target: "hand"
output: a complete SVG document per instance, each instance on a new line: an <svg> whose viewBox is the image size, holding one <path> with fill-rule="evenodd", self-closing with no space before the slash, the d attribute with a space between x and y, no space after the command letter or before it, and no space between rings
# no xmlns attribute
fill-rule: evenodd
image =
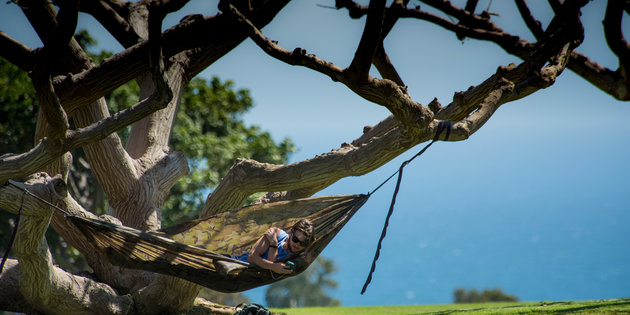
<svg viewBox="0 0 630 315"><path fill-rule="evenodd" d="M294 271L290 269L286 269L289 267L285 264L280 262L276 262L278 263L274 263L272 267L272 271L273 271L280 274L289 274L293 272Z"/></svg>

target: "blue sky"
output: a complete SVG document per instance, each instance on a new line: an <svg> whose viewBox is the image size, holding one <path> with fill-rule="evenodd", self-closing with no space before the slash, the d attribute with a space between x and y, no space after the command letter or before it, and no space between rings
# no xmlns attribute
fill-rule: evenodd
<svg viewBox="0 0 630 315"><path fill-rule="evenodd" d="M526 301L575 300L630 297L630 229L626 228L630 218L630 152L628 144L630 104L616 101L567 70L552 87L502 107L481 130L464 142L437 143L407 168L373 280L365 295L359 294L370 265L394 187L391 181L373 196L321 255L335 260L340 270L334 275L340 286L330 294L348 305L450 304L454 288L499 288ZM291 159L296 162L326 152L360 136L364 125L374 125L390 114L384 108L361 99L345 87L320 74L273 60L248 40L200 74L233 80L237 87L249 89L256 105L244 119L269 131L278 140L289 136L300 150ZM436 96L444 106L451 101L453 93L481 83L501 65L520 62L490 43L471 40L459 41L453 34L423 21L401 20L386 41L386 49L414 98L425 105ZM345 13L316 5L334 5L334 1L299 1L291 3L263 32L288 50L300 47L343 68L350 63L365 20L350 20ZM603 1L592 1L582 13L587 32L584 44L578 49L604 65L616 69L617 59L608 51L602 34ZM365 193L372 190L422 147L418 146L381 168L365 176L343 179L319 194ZM1 4L0 30L34 48L40 44L14 5ZM490 10L501 14L494 21L509 31L531 38L509 2L493 1ZM105 35L88 16L81 16L79 27L87 28L99 41L99 48L118 51L121 47ZM185 8L185 13L169 16L166 27L192 11L209 15L216 11L216 2L194 1ZM256 302L264 303L264 288L245 293ZM546 5L533 10L546 23L550 17ZM623 30L630 35L627 13ZM489 2L480 0L479 8L486 8Z"/></svg>

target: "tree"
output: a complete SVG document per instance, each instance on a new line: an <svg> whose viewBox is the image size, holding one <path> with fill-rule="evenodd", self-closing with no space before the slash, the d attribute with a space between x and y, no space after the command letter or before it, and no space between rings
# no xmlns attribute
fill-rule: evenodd
<svg viewBox="0 0 630 315"><path fill-rule="evenodd" d="M176 221L195 219L202 203L201 196L203 188L215 186L218 181L228 170L236 156L247 156L269 163L285 163L289 154L295 150L291 141L286 138L277 146L268 132L262 132L258 126L246 127L240 116L254 105L248 90L234 90L232 81L222 82L216 77L210 82L196 77L184 90L177 120L174 125L171 146L185 154L191 164L196 166L187 177L180 179L171 191L165 203L162 219L168 227ZM31 127L35 121L36 115L35 110L39 104L27 74L12 64L0 58L0 79L3 91L0 101L0 108L5 114L0 122L0 130L6 131L7 137L0 140L6 151L26 151L32 147L33 131ZM97 214L105 213L106 206L102 190L98 185L87 185L96 181L86 160L85 153L79 148L72 152L74 158L68 178L71 194L82 206ZM46 233L55 262L59 265L74 271L86 270L86 266L80 255L51 229ZM138 86L133 81L105 96L110 110L117 111L127 108L137 100ZM113 55L105 50L95 54L89 50L98 43L87 31L83 30L74 35L80 45L97 63ZM4 211L0 213L0 224L6 227L3 231L11 231L12 214ZM2 233L0 237L1 244L8 244L10 233ZM129 132L127 128L118 133L122 140L127 139ZM209 166L204 159L215 161Z"/></svg>
<svg viewBox="0 0 630 315"><path fill-rule="evenodd" d="M338 283L330 278L332 274L336 272L336 267L333 260L319 257L315 261L307 270L298 276L291 278L272 284L267 288L265 296L266 302L268 306L279 308L319 306L340 306L340 301L331 297L327 294L327 290L336 288Z"/></svg>
<svg viewBox="0 0 630 315"><path fill-rule="evenodd" d="M463 288L459 288L454 291L454 303L475 303L498 302L517 302L518 300L517 296L505 294L501 289L485 289L480 293L475 289L467 290Z"/></svg>
<svg viewBox="0 0 630 315"><path fill-rule="evenodd" d="M143 230L155 230L162 226L161 213L171 189L190 170L184 153L172 150L173 123L181 108L183 91L199 73L249 37L271 58L320 73L345 86L360 97L388 109L392 115L373 127L365 128L363 134L326 154L288 165L263 163L247 156L238 159L207 197L200 213L200 218L241 206L255 193L265 193L256 202L307 197L346 177L369 173L418 144L433 139L443 122L450 121L449 139L444 132L439 140L463 141L482 128L499 107L547 88L568 68L604 92L620 100L628 101L628 46L621 31L623 12L628 10L627 1L609 0L604 20L604 27L610 51L619 59L619 69L611 70L575 51L584 36L579 12L588 1L549 1L552 20L545 26L533 16L524 1L516 0L521 17L535 36L534 42L507 32L493 22L491 12L478 12L474 0L460 7L446 1L423 0L435 9L430 12L409 6L406 0L394 1L372 0L368 6L350 1L336 1L337 8L347 10L351 18L366 17L364 29L350 64L338 66L296 47L286 48L266 37L260 30L282 12L287 1L220 1L221 13L213 16L189 15L172 28L162 31L161 22L165 15L181 9L186 1L91 2L61 1L24 0L17 2L43 42L43 47L31 49L0 32L0 56L29 74L40 105L34 129L34 146L28 151L6 152L0 158L0 184L10 180L73 214L94 218L95 214L83 208L66 190L73 150L83 147L92 172L105 193L110 211L109 220ZM21 199L23 192L10 184L0 187L0 206L14 214L21 208L23 216L14 247L17 259L10 260L0 282L1 304L19 311L29 306L48 313L77 312L118 313L129 312L152 313L178 311L189 307L199 290L198 286L182 280L113 266L61 216L32 198ZM400 17L423 20L451 31L458 36L494 42L508 53L523 59L518 65L498 65L497 72L465 91L456 93L452 102L443 107L436 99L425 106L412 98L409 89L388 57L383 40L391 33ZM73 38L79 11L92 15L125 49L96 64ZM80 251L94 272L93 278L80 277L55 266L48 256L48 246L43 234L49 223L62 237ZM134 79L139 83L138 102L131 107L117 111L108 108L105 96ZM126 141L115 132L131 126ZM370 69L374 64L379 78Z"/></svg>

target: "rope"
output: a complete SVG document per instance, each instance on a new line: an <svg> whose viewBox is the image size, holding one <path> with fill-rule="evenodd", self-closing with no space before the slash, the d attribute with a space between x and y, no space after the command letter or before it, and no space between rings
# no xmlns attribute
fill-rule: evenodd
<svg viewBox="0 0 630 315"><path fill-rule="evenodd" d="M14 241L18 228L21 213L23 206L24 200L24 196L28 190L24 189L24 193L22 194L21 203L20 207L17 214L14 227L11 236L6 250L3 256L2 261L0 264L0 275L2 272L5 264Z"/></svg>
<svg viewBox="0 0 630 315"><path fill-rule="evenodd" d="M404 167L414 159L422 154L434 143L439 140L440 135L446 128L446 135L444 141L448 141L451 129L451 122L447 121L441 121L438 125L436 134L432 141L428 144L414 156L408 160L403 162L398 170L388 178L369 194L373 193L381 187L395 175L398 173L398 178L389 209L377 247L370 271L362 289L360 294L364 294L372 279L372 276L375 270L377 260L379 259L382 242L385 237L390 218L393 213L396 198L399 191L401 181Z"/></svg>
<svg viewBox="0 0 630 315"><path fill-rule="evenodd" d="M19 186L13 183L9 180L3 184L3 186L12 185L18 189L23 191L21 202L16 219L14 228L6 250L0 264L0 273L2 273L5 263L8 258L9 252L13 244L17 231L20 217L23 207L24 199L24 195L29 195L34 197L40 201L48 205L61 212L68 217L69 213L65 210L60 208L55 205L32 193L25 188Z"/></svg>
<svg viewBox="0 0 630 315"><path fill-rule="evenodd" d="M35 198L53 208L61 212L66 216L72 215L66 210L61 208L42 198L32 193L26 189L15 184L10 181L9 181L3 185L11 185L24 192L24 193L29 195Z"/></svg>

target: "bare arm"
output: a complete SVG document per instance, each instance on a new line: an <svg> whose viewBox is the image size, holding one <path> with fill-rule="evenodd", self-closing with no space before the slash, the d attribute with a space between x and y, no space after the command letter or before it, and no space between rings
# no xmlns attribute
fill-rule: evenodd
<svg viewBox="0 0 630 315"><path fill-rule="evenodd" d="M277 236L279 232L279 228L272 227L263 234L250 251L247 261L262 268L271 270L277 273L289 274L293 271L286 269L286 265L281 262L274 262L277 256ZM269 250L268 258L264 259L262 256ZM276 247L270 247L270 245L275 245ZM271 244L272 241L276 244Z"/></svg>

